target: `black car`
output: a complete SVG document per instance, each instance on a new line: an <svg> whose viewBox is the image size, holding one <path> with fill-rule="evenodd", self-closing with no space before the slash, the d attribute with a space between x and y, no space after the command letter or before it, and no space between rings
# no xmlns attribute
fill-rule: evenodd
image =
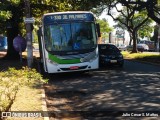
<svg viewBox="0 0 160 120"><path fill-rule="evenodd" d="M123 54L122 56L121 52L115 45L111 44L100 44L98 45L99 49L99 60L100 66L105 65L120 65L118 66L122 67L124 63Z"/></svg>

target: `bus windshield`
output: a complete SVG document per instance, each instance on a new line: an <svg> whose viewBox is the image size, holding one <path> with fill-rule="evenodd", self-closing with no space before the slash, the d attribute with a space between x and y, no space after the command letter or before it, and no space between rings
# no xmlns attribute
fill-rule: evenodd
<svg viewBox="0 0 160 120"><path fill-rule="evenodd" d="M54 52L54 54L58 53L58 54L63 52L63 54L68 52L72 52L75 51L80 52L88 50L92 50L96 48L97 43L96 38L95 24L92 22L84 22L60 23L56 23L58 22L51 24L46 24L44 27L44 40L46 49L50 52Z"/></svg>

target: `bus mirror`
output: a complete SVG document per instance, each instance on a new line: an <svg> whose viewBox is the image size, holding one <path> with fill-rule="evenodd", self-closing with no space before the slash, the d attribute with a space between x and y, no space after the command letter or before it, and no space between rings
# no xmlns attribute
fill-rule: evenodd
<svg viewBox="0 0 160 120"><path fill-rule="evenodd" d="M100 27L99 23L96 23L97 33L98 33L98 37L101 37L100 28Z"/></svg>

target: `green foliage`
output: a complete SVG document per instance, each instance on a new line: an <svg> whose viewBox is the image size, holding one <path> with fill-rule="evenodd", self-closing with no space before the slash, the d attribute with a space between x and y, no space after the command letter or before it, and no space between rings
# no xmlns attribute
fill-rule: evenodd
<svg viewBox="0 0 160 120"><path fill-rule="evenodd" d="M151 41L153 41L157 42L158 36L158 30L159 28L156 24L154 27L154 33L151 39Z"/></svg>
<svg viewBox="0 0 160 120"><path fill-rule="evenodd" d="M126 58L134 59L141 58L148 58L146 57L153 58L157 58L157 60L160 60L160 55L151 53L140 53L142 52L138 53L132 53L125 51L122 52L122 53L125 59ZM153 60L152 62L154 62Z"/></svg>
<svg viewBox="0 0 160 120"><path fill-rule="evenodd" d="M12 17L11 12L9 11L0 11L0 21L5 21L10 18Z"/></svg>
<svg viewBox="0 0 160 120"><path fill-rule="evenodd" d="M15 68L9 68L8 71L2 72L0 72L0 112L3 111L9 111L13 103L16 98L16 96L20 88L24 86L28 86L33 87L41 84L44 83L48 82L48 80L44 80L41 75L35 69L31 69L27 67L22 67L24 68L20 70L16 70Z"/></svg>
<svg viewBox="0 0 160 120"><path fill-rule="evenodd" d="M20 0L9 0L12 4L16 5L20 3Z"/></svg>
<svg viewBox="0 0 160 120"><path fill-rule="evenodd" d="M105 32L103 33L107 32L108 33L112 31L114 29L110 27L107 20L105 19L101 19L103 20L98 19L97 21L100 25L100 28L101 32Z"/></svg>
<svg viewBox="0 0 160 120"><path fill-rule="evenodd" d="M138 33L139 37L143 38L146 37L151 38L151 35L154 29L154 27L149 25L145 25L139 29Z"/></svg>
<svg viewBox="0 0 160 120"><path fill-rule="evenodd" d="M149 19L142 25L141 26L143 19L144 21L147 17L146 12L142 11L144 12L135 12L131 17L130 14L125 14L125 11L124 13L119 15L118 18L117 24L118 23L116 26L117 28L117 26L122 28L125 29L132 28L130 29L136 28L140 25L141 25L138 30L141 29L143 32L144 28L146 29L150 29L150 27L153 21L150 19Z"/></svg>
<svg viewBox="0 0 160 120"><path fill-rule="evenodd" d="M100 29L102 37L103 39L104 37L104 39L108 37L109 32L110 32L114 29L110 27L107 20L105 19L101 19L103 20L98 19L97 21L100 25Z"/></svg>
<svg viewBox="0 0 160 120"><path fill-rule="evenodd" d="M33 34L33 41L34 43L38 43L38 37L37 33L38 29L39 29L37 25L34 25L34 28L32 34L33 32L32 36Z"/></svg>
<svg viewBox="0 0 160 120"><path fill-rule="evenodd" d="M123 29L129 30L128 31L130 35L130 43L129 43L130 45L133 39L133 48L132 52L136 53L137 51L137 46L136 48L137 44L138 36L142 38L147 37L151 37L151 32L152 34L153 28L151 26L152 22L151 18L150 20L146 13L146 10L136 11L137 10L133 8L136 8L136 5L129 5L131 6L123 7L124 8L120 11L118 11L119 13L118 17L114 19L119 23L115 26L117 27L117 26Z"/></svg>
<svg viewBox="0 0 160 120"><path fill-rule="evenodd" d="M39 26L40 24L42 15L46 13L53 12L69 11L82 10L90 10L95 7L99 5L100 5L100 3L99 1L85 0L77 1L79 0L30 0L30 5L32 18L33 16L36 20L34 24L35 25ZM19 31L16 33L19 33L23 35L23 36L26 34L24 21L23 20L25 16L25 5L24 0L4 0L0 2L0 32L4 34L6 30L8 23L11 24L12 27L18 27ZM17 31L13 31L11 32L15 32Z"/></svg>
<svg viewBox="0 0 160 120"><path fill-rule="evenodd" d="M138 32L138 36L142 38L147 37L149 37L150 38L152 33L154 30L154 28L152 24L153 22L153 20L149 19L139 28ZM138 17L138 18L142 18L142 20L144 16L142 16L141 13Z"/></svg>

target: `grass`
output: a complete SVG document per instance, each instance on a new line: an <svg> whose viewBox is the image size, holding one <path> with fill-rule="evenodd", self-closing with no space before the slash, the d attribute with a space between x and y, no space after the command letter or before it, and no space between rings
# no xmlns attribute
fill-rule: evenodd
<svg viewBox="0 0 160 120"><path fill-rule="evenodd" d="M154 63L160 64L160 54L155 54L147 52L146 54L146 52L140 53L132 53L125 51L122 52L122 53L125 59L131 59L143 61Z"/></svg>
<svg viewBox="0 0 160 120"><path fill-rule="evenodd" d="M41 86L37 87L30 87L24 86L22 89L21 87L17 94L16 99L13 104L10 111L42 111L42 93ZM45 118L7 118L7 120L22 120L26 119L31 120L42 120ZM38 57L39 57L39 52L35 51L37 52L33 52L33 56ZM23 54L23 58L26 58L27 57L27 53L26 51L21 54ZM7 52L1 52L0 57L3 57L6 53ZM38 48L38 44L34 44L34 47L37 48Z"/></svg>
<svg viewBox="0 0 160 120"><path fill-rule="evenodd" d="M41 90L39 89L31 88L26 86L22 88L21 88L17 95L16 100L11 109L11 111L42 111L41 102L42 104L41 99Z"/></svg>
<svg viewBox="0 0 160 120"><path fill-rule="evenodd" d="M25 86L26 87L21 88L18 93L15 101L13 105L12 106L11 111L42 111L42 93L41 89L33 88ZM35 117L31 118L26 118L28 117L24 118L25 117L20 118L16 117L18 118L14 117L14 118L9 117L9 118L6 119L9 120L42 120L45 118L41 117L33 118Z"/></svg>
<svg viewBox="0 0 160 120"><path fill-rule="evenodd" d="M43 111L42 106L43 102L42 104L42 92L40 84L38 85L40 86L33 87L29 87L25 86L21 88L20 89L17 94L16 98L10 110L11 111L31 111L29 112L36 111ZM29 118L25 117L19 118L21 117L9 117L5 120L44 120L44 118L42 117L36 117L38 118L31 117ZM33 56L38 57L39 57L39 53L34 51ZM27 52L23 52L23 57L26 58Z"/></svg>

